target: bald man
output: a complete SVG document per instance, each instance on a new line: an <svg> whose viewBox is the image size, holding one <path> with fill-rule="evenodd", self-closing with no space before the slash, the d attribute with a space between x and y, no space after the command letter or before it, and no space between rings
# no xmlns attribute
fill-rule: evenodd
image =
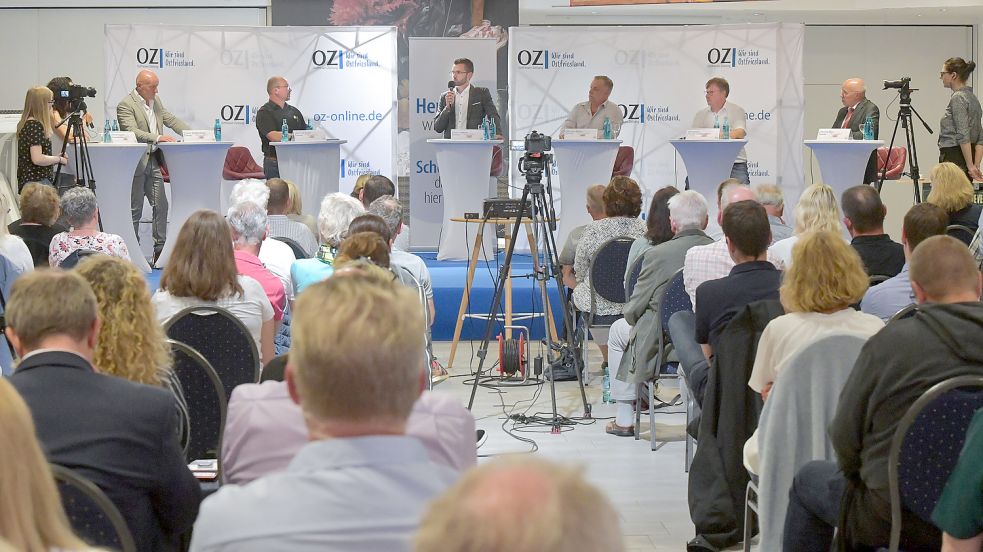
<svg viewBox="0 0 983 552"><path fill-rule="evenodd" d="M166 238L166 226L168 207L160 166L164 161L163 153L155 145L160 142L174 142L176 138L162 133L165 126L179 134L190 127L167 110L157 95L159 79L153 71L141 70L136 77L135 89L121 100L117 107L117 117L121 131L132 131L139 142L148 144L147 150L140 159L134 175L131 196L131 214L135 232L139 237L139 223L143 212L144 196L149 201L153 211L154 261L159 256Z"/></svg>
<svg viewBox="0 0 983 552"><path fill-rule="evenodd" d="M879 135L879 109L875 104L866 98L866 90L864 80L855 77L847 80L843 83L840 96L843 106L839 111L833 124L832 128L849 128L851 132L851 139L860 140L864 138L863 129L864 123L868 116L872 118L873 138L877 139ZM877 181L877 167L876 152L872 152L864 176L863 183L871 183Z"/></svg>
<svg viewBox="0 0 983 552"><path fill-rule="evenodd" d="M256 112L255 124L261 140L261 145L264 156L263 168L267 179L280 177L277 160L276 149L270 142L281 142L283 121L286 121L289 131L302 130L307 128L306 120L300 110L288 104L292 91L287 80L281 76L272 76L267 83L267 90L270 100Z"/></svg>

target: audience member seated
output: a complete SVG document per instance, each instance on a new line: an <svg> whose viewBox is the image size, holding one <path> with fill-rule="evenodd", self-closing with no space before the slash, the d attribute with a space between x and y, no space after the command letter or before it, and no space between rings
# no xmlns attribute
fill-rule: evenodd
<svg viewBox="0 0 983 552"><path fill-rule="evenodd" d="M576 552L619 551L625 548L617 512L607 497L584 477L581 470L535 457L514 457L495 460L470 471L443 495L432 503L423 517L414 548L415 552L474 552L497 551L522 552Z"/></svg>
<svg viewBox="0 0 983 552"><path fill-rule="evenodd" d="M358 199L362 202L364 209L368 210L370 206L374 201L383 196L396 196L396 188L392 181L386 177L381 175L373 175L365 181L363 188L359 192ZM404 251L409 251L409 238L410 228L408 224L403 224L401 231L394 239L393 249Z"/></svg>
<svg viewBox="0 0 983 552"><path fill-rule="evenodd" d="M418 282L422 285L429 304L430 318L430 324L432 324L435 313L431 275L424 261L418 256L407 251L396 249L394 243L402 232L403 228L402 220L403 210L401 203L392 196L381 196L369 205L368 212L382 218L387 225L390 232L390 268L405 270Z"/></svg>
<svg viewBox="0 0 983 552"><path fill-rule="evenodd" d="M326 196L321 203L318 218L318 226L321 245L313 258L307 259L299 259L292 264L290 271L295 295L300 294L307 286L330 277L334 269L336 251L347 234L348 227L353 219L364 212L364 208L358 200L341 193L334 193Z"/></svg>
<svg viewBox="0 0 983 552"><path fill-rule="evenodd" d="M6 541L12 552L87 551L91 548L74 535L63 508L51 470L35 436L35 427L28 407L9 381L0 377L0 440L4 447L4 461L0 463L0 487L3 491L0 495L0 542Z"/></svg>
<svg viewBox="0 0 983 552"><path fill-rule="evenodd" d="M267 236L267 212L260 206L251 202L242 202L230 208L227 217L227 221L231 229L236 267L238 274L250 277L260 283L273 309L274 314L273 319L277 322L282 321L287 301L284 287L282 281L263 265L258 256L262 245Z"/></svg>
<svg viewBox="0 0 983 552"><path fill-rule="evenodd" d="M291 209L289 186L285 180L278 178L270 178L266 183L270 190L267 205L269 232L269 236L273 238L287 238L298 244L308 257L312 256L318 248L318 243L313 232L302 222L292 220L287 216Z"/></svg>
<svg viewBox="0 0 983 552"><path fill-rule="evenodd" d="M76 187L65 192L61 199L61 209L70 227L69 231L57 234L52 238L49 250L49 262L51 267L57 267L76 250L93 251L130 260L130 256L123 238L117 235L103 232L99 230L97 201L94 193L88 187Z"/></svg>
<svg viewBox="0 0 983 552"><path fill-rule="evenodd" d="M571 289L576 288L576 280L573 267L575 260L576 250L584 231L588 225L580 225L571 230L559 254L559 263L561 267L562 279L565 285ZM607 217L603 200L605 185L597 184L588 187L586 194L586 209L593 222Z"/></svg>
<svg viewBox="0 0 983 552"><path fill-rule="evenodd" d="M289 207L286 214L287 218L293 221L301 222L311 231L311 235L316 237L318 234L316 221L313 216L303 213L303 207L302 198L298 187L293 181L285 180L289 191Z"/></svg>
<svg viewBox="0 0 983 552"><path fill-rule="evenodd" d="M780 291L785 314L774 319L766 326L759 342L748 386L767 400L771 388L790 358L817 340L832 334L852 334L866 339L884 327L884 323L877 317L860 312L851 307L861 299L869 284L859 256L853 248L845 242L839 232L818 231L800 234L792 252L792 265L786 272ZM758 473L758 440L756 431L748 441L744 451L744 462L750 473Z"/></svg>
<svg viewBox="0 0 983 552"><path fill-rule="evenodd" d="M853 549L886 546L890 536L891 514L888 480L888 458L890 442L906 410L933 385L952 377L967 375L983 376L983 343L979 338L983 329L983 306L980 302L981 275L964 243L947 236L930 237L915 248L910 259L911 282L920 308L917 316L892 322L871 338L864 347L843 390L829 433L838 460L809 462L799 470L792 485L784 532L784 549L799 552L828 551L838 521L845 520L845 543ZM906 509L902 509L900 550L939 550L941 542L940 530Z"/></svg>
<svg viewBox="0 0 983 552"><path fill-rule="evenodd" d="M384 237L375 232L360 232L350 235L342 242L335 260L336 269L358 260L367 260L380 268L390 269L389 250L389 245Z"/></svg>
<svg viewBox="0 0 983 552"><path fill-rule="evenodd" d="M300 404L310 441L300 449L284 470L264 476L246 485L226 485L204 502L191 541L191 550L283 551L330 550L390 551L409 550L412 535L427 504L452 484L456 471L431 461L421 440L405 435L408 419L419 396L424 374L424 323L415 294L400 283L369 278L353 268L340 267L334 277L312 285L297 299L293 322L293 343L286 372L286 386L292 400Z"/></svg>
<svg viewBox="0 0 983 552"><path fill-rule="evenodd" d="M222 445L223 474L227 483L244 484L269 473L285 469L295 454L309 440L301 408L291 400L286 383L282 381L266 381L261 384L239 385L233 392L229 403ZM473 416L454 399L444 395L423 391L415 403L407 421L406 434L422 441L431 460L460 472L476 464L475 425ZM392 280L391 274L364 260L346 265L345 270L359 272L361 276L387 286Z"/></svg>
<svg viewBox="0 0 983 552"><path fill-rule="evenodd" d="M975 192L972 184L964 172L956 165L950 162L943 162L932 168L931 183L932 189L925 201L943 208L949 216L949 224L966 226L971 232L975 232L979 227L983 206L974 203ZM969 245L972 235L957 233L955 237Z"/></svg>
<svg viewBox="0 0 983 552"><path fill-rule="evenodd" d="M267 269L281 280L288 302L293 300L294 294L294 289L291 278L291 266L297 260L292 248L288 245L267 235L260 247L258 256L260 260ZM238 182L231 193L229 203L233 207L244 202L251 202L265 209L268 201L270 191L263 180L253 179L245 179Z"/></svg>
<svg viewBox="0 0 983 552"><path fill-rule="evenodd" d="M792 228L787 225L783 217L784 213L784 196L781 188L773 184L761 184L754 188L758 200L767 212L772 234L772 243L791 237L794 233Z"/></svg>
<svg viewBox="0 0 983 552"><path fill-rule="evenodd" d="M71 468L100 487L120 510L134 536L137 550L178 551L179 537L192 527L201 497L200 485L186 466L178 441L173 397L167 391L99 373L99 367L93 364L100 326L97 300L90 286L74 271L49 271L33 272L17 280L6 306L7 336L22 361L10 380L32 412L38 438L50 462ZM11 443L5 440L5 450Z"/></svg>
<svg viewBox="0 0 983 552"><path fill-rule="evenodd" d="M886 322L898 312L916 300L910 281L909 264L913 250L928 237L945 234L948 223L948 216L942 208L929 203L921 203L913 206L904 217L901 237L906 261L899 274L867 290L860 305L863 312L877 316Z"/></svg>
<svg viewBox="0 0 983 552"><path fill-rule="evenodd" d="M28 184L21 190L20 198L21 219L10 223L7 227L10 234L20 237L26 245L33 259L33 267L48 267L50 244L54 236L68 230L56 222L60 214L60 200L54 187L33 182ZM0 248L5 243L0 240Z"/></svg>
<svg viewBox="0 0 983 552"><path fill-rule="evenodd" d="M968 429L964 445L956 465L947 482L932 515L933 523L943 531L942 552L979 552L983 547L983 464L979 461L983 453L983 410L979 410L974 416Z"/></svg>
<svg viewBox="0 0 983 552"><path fill-rule="evenodd" d="M900 272L905 262L904 250L901 244L895 242L884 232L883 223L888 211L875 187L868 185L860 185L849 188L842 193L841 202L845 226L852 239L851 244L860 256L867 274L871 276L877 275L894 276Z"/></svg>
<svg viewBox="0 0 983 552"><path fill-rule="evenodd" d="M573 302L577 309L582 312L591 311L590 276L590 265L596 253L604 243L614 238L625 237L634 239L643 236L646 231L645 222L638 218L641 211L642 198L640 189L635 181L625 176L615 176L606 187L603 196L607 217L588 224L576 249L574 268L576 283L572 296ZM624 304L611 302L597 295L595 302L594 315L621 315ZM606 363L607 360L607 329L594 329L595 337Z"/></svg>
<svg viewBox="0 0 983 552"><path fill-rule="evenodd" d="M687 252L683 268L684 287L695 307L695 291L700 284L706 281L722 278L728 275L734 266L734 261L730 256L721 230L719 236L714 236L708 233L714 241L708 244L694 247ZM719 184L717 192L717 202L718 208L716 226L720 227L724 211L728 205L740 201L757 199L753 191L735 179L729 179Z"/></svg>
<svg viewBox="0 0 983 552"><path fill-rule="evenodd" d="M632 403L636 396L636 384L651 381L656 371L659 336L657 329L660 303L664 288L682 265L686 252L695 246L712 241L704 232L707 224L707 205L705 199L697 192L691 190L675 194L666 193L670 227L675 236L643 252L638 281L624 309L624 318L612 325L609 338L614 352L611 357L611 396L618 404L616 419L607 425L606 432L618 436L634 435L634 410Z"/></svg>
<svg viewBox="0 0 983 552"><path fill-rule="evenodd" d="M213 211L199 210L192 214L183 225L177 237L170 259L161 276L160 287L153 297L158 320L165 321L184 309L193 306L217 306L228 310L246 326L255 342L264 365L273 358L274 310L261 284L251 277L238 274L228 225L222 217Z"/></svg>
<svg viewBox="0 0 983 552"><path fill-rule="evenodd" d="M795 209L795 235L775 243L769 248L769 255L778 268L786 270L790 267L793 260L793 248L800 236L807 232L824 231L842 233L838 201L831 187L817 182L805 189L800 197Z"/></svg>
<svg viewBox="0 0 983 552"><path fill-rule="evenodd" d="M778 300L782 274L767 259L767 249L771 241L771 225L766 211L763 206L754 201L744 200L729 205L723 213L722 226L729 253L736 264L729 275L720 279L707 281L699 285L696 292L697 302L695 312L695 340L701 347L707 362L695 364L697 368L686 371L687 381L698 403L702 404L707 375L707 366L713 352L713 345L720 332L740 309L750 303L763 300Z"/></svg>
<svg viewBox="0 0 983 552"><path fill-rule="evenodd" d="M14 268L20 274L34 270L34 261L31 252L21 237L9 233L8 228L10 207L6 195L0 195L0 254L8 260Z"/></svg>

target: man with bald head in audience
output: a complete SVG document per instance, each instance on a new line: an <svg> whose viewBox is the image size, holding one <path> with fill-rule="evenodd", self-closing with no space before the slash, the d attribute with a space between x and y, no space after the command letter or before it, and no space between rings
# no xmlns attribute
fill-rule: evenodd
<svg viewBox="0 0 983 552"><path fill-rule="evenodd" d="M900 272L905 262L905 257L902 245L895 242L884 232L883 224L887 211L876 189L869 185L859 185L846 189L841 196L841 206L844 218L843 222L852 239L851 244L860 256L868 275L895 276Z"/></svg>
<svg viewBox="0 0 983 552"><path fill-rule="evenodd" d="M850 138L854 140L864 139L863 127L866 120L869 116L872 121L873 139L877 139L879 135L879 109L874 103L866 98L866 89L863 79L855 77L847 80L843 83L840 96L843 106L838 112L832 127L837 128L850 129ZM863 183L871 183L877 181L877 163L875 150L871 155L863 177Z"/></svg>
<svg viewBox="0 0 983 552"><path fill-rule="evenodd" d="M829 433L838 461L812 461L801 468L793 481L784 531L784 549L799 552L828 551L840 516L841 503L846 507L846 536L850 549L886 547L891 531L891 510L888 483L888 457L892 437L909 406L934 385L949 378L966 375L983 376L983 305L980 301L983 279L965 243L945 235L927 238L913 250L910 262L911 286L919 306L918 315L891 322L866 342L842 391ZM942 541L939 530L906 509L902 510L901 550L939 550Z"/></svg>
<svg viewBox="0 0 983 552"><path fill-rule="evenodd" d="M513 456L492 461L469 472L442 496L432 503L423 518L420 529L415 539L415 552L570 552L623 551L624 543L619 524L619 516L608 498L582 476L582 470L562 465L533 456Z"/></svg>

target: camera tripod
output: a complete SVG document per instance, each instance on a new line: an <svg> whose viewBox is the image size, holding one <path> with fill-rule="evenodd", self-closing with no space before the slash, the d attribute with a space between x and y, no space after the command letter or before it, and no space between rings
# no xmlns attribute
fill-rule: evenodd
<svg viewBox="0 0 983 552"><path fill-rule="evenodd" d="M919 188L920 174L917 155L915 136L915 129L913 124L912 113L916 116L929 134L935 134L931 128L911 105L911 92L918 90L904 86L899 90L900 100L899 109L883 169L881 170L876 187L878 193L880 193L887 171L900 124L904 131L908 154L907 159L909 174L913 181L914 193L914 204L921 203L921 196Z"/></svg>
<svg viewBox="0 0 983 552"><path fill-rule="evenodd" d="M591 407L587 400L582 377L583 357L572 350L569 344L573 342L574 328L571 314L564 300L561 305L566 343L554 342L550 331L551 321L547 282L553 280L562 299L565 295L559 268L558 252L555 239L555 218L551 198L552 194L549 168L551 155L541 151L536 153L526 153L519 163L519 169L526 177L526 183L523 188L516 221L520 222L527 216L532 219L533 235L543 237L543 262L539 264L540 272L535 274L542 300L547 360L545 368L550 385L552 408L551 433L559 433L565 418L557 413L555 378L553 374L554 367L571 363L574 367L586 418L591 418ZM473 406L492 334L498 318L497 314L507 279L511 277L511 264L521 224L517 223L512 226L512 235L500 270L486 323L484 335L477 354L479 361L473 382L468 407L469 411ZM545 169L546 183L541 180ZM527 213L528 207L533 212Z"/></svg>
<svg viewBox="0 0 983 552"><path fill-rule="evenodd" d="M67 125L66 138L63 142L60 156L64 156L71 141L74 153L75 184L79 186L87 186L95 193L96 182L89 154L87 139L87 134L84 129L83 116L86 111L86 107L84 101L72 106L74 110L56 126ZM62 169L65 165L59 164L56 170L53 183L57 188ZM74 137L74 142L70 139ZM60 195L63 190L59 190Z"/></svg>

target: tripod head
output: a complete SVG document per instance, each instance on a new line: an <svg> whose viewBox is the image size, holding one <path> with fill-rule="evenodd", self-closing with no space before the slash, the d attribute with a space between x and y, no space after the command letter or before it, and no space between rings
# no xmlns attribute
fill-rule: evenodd
<svg viewBox="0 0 983 552"><path fill-rule="evenodd" d="M526 176L527 183L533 184L537 184L541 182L543 173L549 165L552 157L547 151L551 150L551 137L542 134L534 130L525 137L525 153L519 161L518 168L521 174Z"/></svg>

